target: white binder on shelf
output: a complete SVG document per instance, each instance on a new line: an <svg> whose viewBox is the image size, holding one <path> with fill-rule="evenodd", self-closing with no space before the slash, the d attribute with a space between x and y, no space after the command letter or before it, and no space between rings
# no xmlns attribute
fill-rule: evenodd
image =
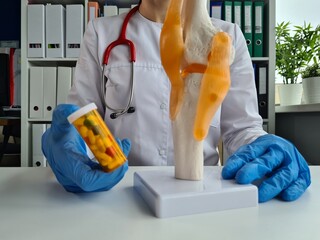
<svg viewBox="0 0 320 240"><path fill-rule="evenodd" d="M37 58L35 57L44 58L45 56L45 6L42 4L29 4L27 7L27 56L30 58Z"/></svg>
<svg viewBox="0 0 320 240"><path fill-rule="evenodd" d="M80 51L80 47L82 39L84 32L84 9L83 5L79 4L75 4L73 5L67 5L66 8L66 57L72 58L75 57L75 58L79 57Z"/></svg>
<svg viewBox="0 0 320 240"><path fill-rule="evenodd" d="M44 119L52 119L52 113L56 105L56 84L57 80L56 73L57 72L56 67L44 67L43 70L43 98L44 96L43 103L43 109Z"/></svg>
<svg viewBox="0 0 320 240"><path fill-rule="evenodd" d="M65 8L61 5L53 5L49 4L47 5L46 6L46 57L49 58L61 58L65 57Z"/></svg>
<svg viewBox="0 0 320 240"><path fill-rule="evenodd" d="M72 68L70 67L61 67L59 66L57 70L57 105L59 104L66 103L68 94L71 87L72 77Z"/></svg>
<svg viewBox="0 0 320 240"><path fill-rule="evenodd" d="M30 67L29 72L29 117L32 118L36 118L40 119L43 118L43 67Z"/></svg>
<svg viewBox="0 0 320 240"><path fill-rule="evenodd" d="M105 5L104 8L104 16L111 16L118 15L118 7L114 5Z"/></svg>
<svg viewBox="0 0 320 240"><path fill-rule="evenodd" d="M119 15L123 13L127 13L132 9L130 8L120 8L119 7L118 12Z"/></svg>
<svg viewBox="0 0 320 240"><path fill-rule="evenodd" d="M41 139L43 134L46 130L46 124L32 124L32 166L35 167L45 167L46 165L46 159L42 152L41 145Z"/></svg>

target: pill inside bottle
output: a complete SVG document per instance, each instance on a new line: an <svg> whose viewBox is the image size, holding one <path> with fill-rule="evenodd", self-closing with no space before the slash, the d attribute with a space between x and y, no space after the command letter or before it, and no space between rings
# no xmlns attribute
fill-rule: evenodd
<svg viewBox="0 0 320 240"><path fill-rule="evenodd" d="M68 116L68 120L77 130L88 146L99 163L102 167L105 172L110 172L114 170L120 166L126 161L126 157L120 148L118 144L103 120L97 110L97 106L93 103L90 103Z"/></svg>

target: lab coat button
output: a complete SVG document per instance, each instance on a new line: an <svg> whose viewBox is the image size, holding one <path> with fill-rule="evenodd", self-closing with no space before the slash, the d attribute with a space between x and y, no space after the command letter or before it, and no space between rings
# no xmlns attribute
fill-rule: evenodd
<svg viewBox="0 0 320 240"><path fill-rule="evenodd" d="M166 105L167 104L163 103L160 105L160 109L166 109Z"/></svg>
<svg viewBox="0 0 320 240"><path fill-rule="evenodd" d="M161 149L160 151L159 149L159 154L160 156L164 156L166 153L167 152L163 149Z"/></svg>

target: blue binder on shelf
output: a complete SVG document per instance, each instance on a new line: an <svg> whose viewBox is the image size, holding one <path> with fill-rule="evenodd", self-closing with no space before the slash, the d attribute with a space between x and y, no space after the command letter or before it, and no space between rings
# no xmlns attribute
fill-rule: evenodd
<svg viewBox="0 0 320 240"><path fill-rule="evenodd" d="M267 119L268 117L268 65L265 63L254 63L255 80L257 92L258 104L259 113L263 119Z"/></svg>
<svg viewBox="0 0 320 240"><path fill-rule="evenodd" d="M244 36L246 40L247 45L250 56L253 56L252 51L253 51L253 47L252 40L253 42L252 23L252 1L244 1L243 4L243 25L242 29Z"/></svg>
<svg viewBox="0 0 320 240"><path fill-rule="evenodd" d="M210 17L218 19L222 19L222 12L223 2L221 1L210 1Z"/></svg>
<svg viewBox="0 0 320 240"><path fill-rule="evenodd" d="M257 1L253 3L254 5L254 21L253 40L253 57L263 57L264 42L263 38L264 24L264 2L262 1Z"/></svg>

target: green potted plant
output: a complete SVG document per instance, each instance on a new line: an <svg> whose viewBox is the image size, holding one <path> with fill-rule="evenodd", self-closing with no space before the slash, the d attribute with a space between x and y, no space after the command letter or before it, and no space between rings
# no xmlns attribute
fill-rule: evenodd
<svg viewBox="0 0 320 240"><path fill-rule="evenodd" d="M304 69L303 69L301 73L303 90L304 100L305 103L320 103L320 25L319 25L314 29L314 33L311 44L312 52L312 56L313 64L309 65Z"/></svg>
<svg viewBox="0 0 320 240"><path fill-rule="evenodd" d="M309 104L312 103L320 103L320 64L316 61L314 64L307 67L303 70L301 74L302 80L303 91L305 103Z"/></svg>
<svg viewBox="0 0 320 240"><path fill-rule="evenodd" d="M275 27L276 59L276 69L278 74L282 76L283 80L283 85L279 88L280 96L280 104L282 105L301 104L302 88L302 84L298 84L298 78L300 75L302 70L310 63L318 49L317 44L319 45L317 38L319 37L319 31L318 26L315 30L310 24L305 23L301 26L294 26L292 30L290 22L281 22Z"/></svg>

